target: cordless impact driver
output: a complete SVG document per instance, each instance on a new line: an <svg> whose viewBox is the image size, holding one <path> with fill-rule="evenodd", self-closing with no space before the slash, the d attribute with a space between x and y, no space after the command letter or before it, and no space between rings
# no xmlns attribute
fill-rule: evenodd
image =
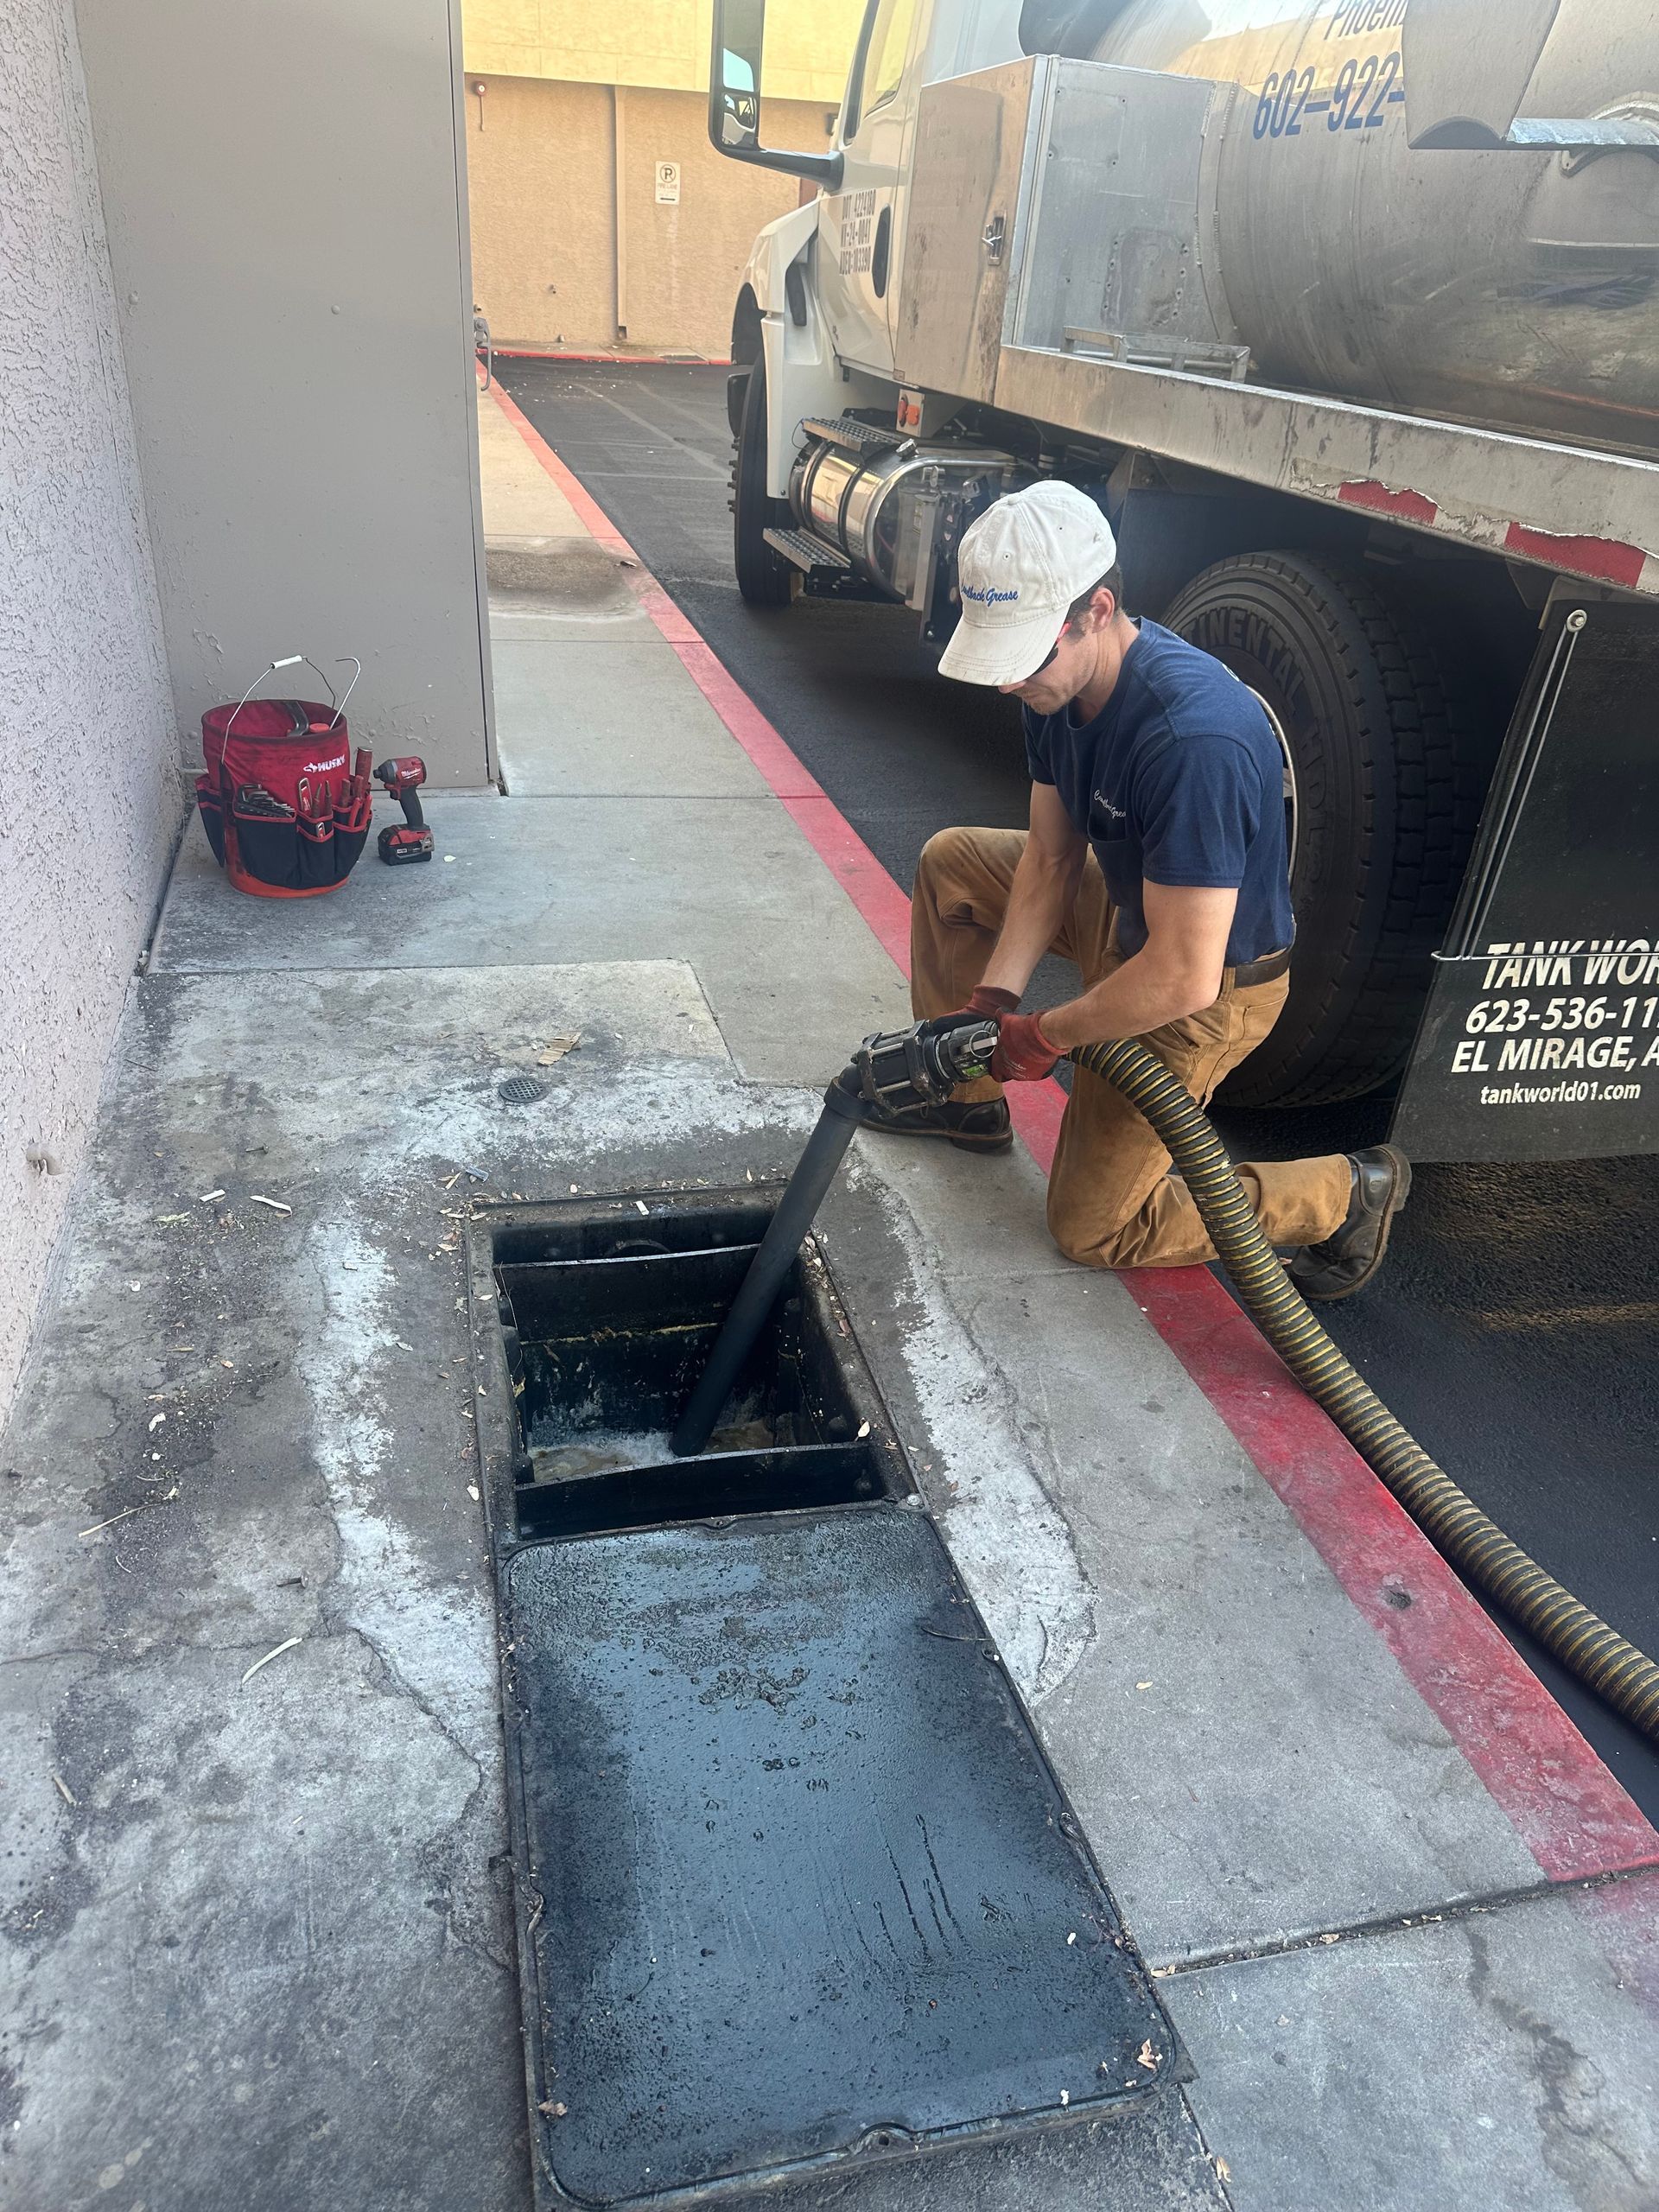
<svg viewBox="0 0 1659 2212"><path fill-rule="evenodd" d="M384 761L374 768L373 776L402 806L405 820L402 825L382 829L377 842L380 860L389 865L404 865L431 861L434 849L432 832L425 822L416 791L426 778L425 762L417 756L399 756Z"/></svg>

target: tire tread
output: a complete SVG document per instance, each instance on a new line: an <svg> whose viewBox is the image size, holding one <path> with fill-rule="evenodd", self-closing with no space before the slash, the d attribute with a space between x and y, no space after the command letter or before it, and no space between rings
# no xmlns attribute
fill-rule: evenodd
<svg viewBox="0 0 1659 2212"><path fill-rule="evenodd" d="M1472 721L1444 679L1437 655L1408 610L1391 605L1363 571L1315 555L1280 553L1235 556L1205 571L1179 594L1165 618L1175 628L1223 583L1243 586L1255 579L1292 601L1328 643L1332 669L1352 704L1364 852L1338 958L1328 985L1291 1031L1281 1024L1228 1090L1240 1103L1304 1106L1362 1096L1400 1071L1414 1034L1425 952L1440 943L1478 817L1480 784L1469 765L1477 756ZM1394 830L1386 851L1380 849L1378 774L1392 764ZM1379 914L1371 919L1378 867L1389 870Z"/></svg>

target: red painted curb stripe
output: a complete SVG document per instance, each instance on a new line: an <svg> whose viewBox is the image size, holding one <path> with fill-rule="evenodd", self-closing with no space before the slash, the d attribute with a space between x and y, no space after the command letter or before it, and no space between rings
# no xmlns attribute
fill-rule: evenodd
<svg viewBox="0 0 1659 2212"><path fill-rule="evenodd" d="M1296 1520L1347 1594L1377 1632L1550 1879L1567 1881L1659 1862L1659 1835L1432 1545L1205 1268L1131 1271L1120 1279ZM642 602L698 686L850 897L901 971L909 974L909 900L779 734L642 566L638 577ZM496 399L595 538L622 558L639 560L620 531L505 393ZM1066 1096L1053 1082L1017 1087L1009 1096L1015 1127L1045 1173L1051 1166Z"/></svg>

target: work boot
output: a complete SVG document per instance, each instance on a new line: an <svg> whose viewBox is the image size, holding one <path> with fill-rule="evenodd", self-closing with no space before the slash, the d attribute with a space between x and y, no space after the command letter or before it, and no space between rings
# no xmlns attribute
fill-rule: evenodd
<svg viewBox="0 0 1659 2212"><path fill-rule="evenodd" d="M996 1099L967 1103L950 1102L896 1110L867 1103L861 1126L881 1134L943 1138L959 1148L981 1153L1005 1153L1011 1148L1014 1138L1007 1101Z"/></svg>
<svg viewBox="0 0 1659 2212"><path fill-rule="evenodd" d="M1404 1204L1411 1185L1411 1166L1402 1152L1386 1143L1351 1154L1351 1193L1346 1217L1338 1231L1322 1243L1303 1248L1288 1262L1288 1274L1300 1294L1310 1301L1332 1301L1351 1295L1370 1281L1384 1258L1394 1216Z"/></svg>

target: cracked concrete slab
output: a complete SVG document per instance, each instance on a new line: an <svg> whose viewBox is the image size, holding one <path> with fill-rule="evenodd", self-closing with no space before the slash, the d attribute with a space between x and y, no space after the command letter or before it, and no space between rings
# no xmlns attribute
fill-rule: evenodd
<svg viewBox="0 0 1659 2212"><path fill-rule="evenodd" d="M19 1764L13 1861L23 1886L8 1897L7 2080L14 2119L0 2191L20 2208L164 2205L178 2212L219 2212L224 2205L418 2204L493 2211L522 2197L523 2125L511 2063L456 2067L456 2027L512 2060L518 2002L505 1951L504 1896L481 1844L496 1822L493 1787L441 1721L413 1703L362 1635L321 1629L243 1684L256 1644L157 1649L130 1662L102 1652L58 1684L49 1726L53 1780L32 1760ZM9 1707L13 1681L40 1669L0 1668Z"/></svg>
<svg viewBox="0 0 1659 2212"><path fill-rule="evenodd" d="M1649 2212L1659 2202L1659 1877L1647 1874L1176 1976L1160 1986L1200 2069L1192 2095L1210 2145L1230 2165L1229 2192L1239 2212L1325 2212L1346 2203L1374 2212L1446 2212L1450 2206L1504 2207L1506 2212Z"/></svg>

